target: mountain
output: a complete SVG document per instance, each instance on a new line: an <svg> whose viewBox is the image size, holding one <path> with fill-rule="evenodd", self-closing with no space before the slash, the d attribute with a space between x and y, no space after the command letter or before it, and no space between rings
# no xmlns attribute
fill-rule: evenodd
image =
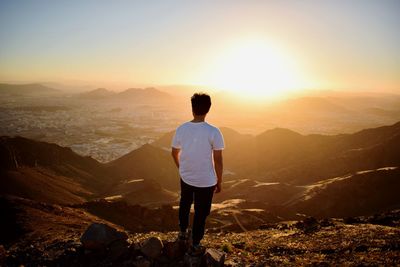
<svg viewBox="0 0 400 267"><path fill-rule="evenodd" d="M236 178L249 178L258 180L262 182L280 182L298 185L307 184L329 178L343 175L353 172L390 166L400 166L400 122L389 126L367 129L351 134L327 135L303 135L287 129L279 128L272 129L255 136L241 134L229 128L221 128L226 145L224 152L224 167L227 173L233 173ZM169 132L153 143L157 147L169 150L174 132Z"/></svg>
<svg viewBox="0 0 400 267"><path fill-rule="evenodd" d="M7 194L50 203L61 203L66 204L79 203L96 198L123 199L132 204L140 204L157 205L176 201L177 194L163 188L177 189L179 179L169 154L162 150L146 145L122 158L116 162L108 164L103 164L89 157L84 157L77 154L70 149L56 145L32 140L20 137L8 137L2 136L0 140L0 194ZM159 161L165 161L165 167L153 168L153 160ZM132 160L139 165L129 163L125 165L128 160ZM158 182L162 183L162 187Z"/></svg>
<svg viewBox="0 0 400 267"><path fill-rule="evenodd" d="M309 142L309 146L295 145L286 158L295 157L292 161L283 161L274 168L268 169L269 161L273 161L274 155L281 155L280 150L275 150L267 157L261 158L261 162L259 162L259 173L264 173L265 181L274 181L277 179L282 182L288 182L298 184L304 184L317 181L331 177L344 175L353 172L390 166L400 166L400 123L393 124L395 125L364 130L353 134L332 136L303 136L302 140Z"/></svg>
<svg viewBox="0 0 400 267"><path fill-rule="evenodd" d="M400 166L400 122L394 125L364 130L356 133L329 136L319 135L302 135L293 131L279 128L266 131L256 136L244 135L228 128L221 128L225 138L226 148L224 152L225 182L239 183L234 186L228 184L218 201L233 199L259 200L269 205L279 204L286 197L300 192L306 187L323 180L354 174L361 171ZM1 137L0 153L2 178L0 192L4 194L13 194L28 198L58 203L76 203L91 199L109 197L122 198L131 203L146 202L142 204L171 202L179 188L179 174L170 154L170 141L174 132L169 132L152 144L147 144L109 163L102 164L91 158L78 155L68 148L18 137ZM242 180L249 181L245 183L236 182ZM253 182L251 186L242 187Z"/></svg>
<svg viewBox="0 0 400 267"><path fill-rule="evenodd" d="M111 184L114 183L113 179L117 178L116 174L95 160L89 157L84 157L74 153L71 149L48 143L35 141L21 137L10 137L4 136L0 138L0 194L9 194L37 200L55 203L77 203L92 198L108 189Z"/></svg>
<svg viewBox="0 0 400 267"><path fill-rule="evenodd" d="M254 137L256 143L248 148L244 147L238 148L243 150L255 147L250 154L254 155L250 159L243 158L243 160L256 162L256 167L244 168L242 163L236 167L233 161L230 169L241 175L249 175L262 181L279 182L287 182L293 184L304 184L346 174L346 173L389 166L399 166L400 162L400 139L400 122L393 125L369 129L352 134L328 136L322 135L302 135L289 130L281 129L270 130ZM230 143L227 139L227 148ZM236 142L231 144L236 147Z"/></svg>
<svg viewBox="0 0 400 267"><path fill-rule="evenodd" d="M121 92L116 92L110 91L104 88L100 88L82 93L78 94L77 97L82 99L89 100L94 100L111 102L124 103L128 102L135 104L159 104L177 100L169 94L165 92L159 90L155 88L150 87L148 88L130 88L125 90Z"/></svg>
<svg viewBox="0 0 400 267"><path fill-rule="evenodd" d="M384 168L360 171L346 175L327 179L305 185L293 185L285 183L268 183L247 179L242 179L223 182L223 191L219 194L215 195L214 201L218 203L222 203L228 200L237 199L245 200L252 203L252 208L267 210L279 217L283 220L298 219L298 213L319 218L330 218L334 217L339 218L370 215L396 209L400 209L400 198L398 194L400 190L400 167L388 167Z"/></svg>
<svg viewBox="0 0 400 267"><path fill-rule="evenodd" d="M99 88L86 92L82 93L79 95L81 98L88 99L99 99L111 96L115 94L115 93L104 88Z"/></svg>
<svg viewBox="0 0 400 267"><path fill-rule="evenodd" d="M0 83L0 94L15 95L36 95L51 94L58 93L61 91L39 84L35 83L29 84L12 84Z"/></svg>
<svg viewBox="0 0 400 267"><path fill-rule="evenodd" d="M152 103L158 103L170 100L174 99L173 98L173 97L167 93L161 91L155 88L147 88L143 89L137 88L130 88L126 90L116 94L112 97L112 99L122 101L133 101L137 103L143 104L144 102L145 104Z"/></svg>
<svg viewBox="0 0 400 267"><path fill-rule="evenodd" d="M299 198L290 200L286 205L293 211L303 213L309 216L322 217L336 217L338 218L370 215L400 208L400 198L398 192L400 192L400 167L388 167L374 170L369 170L357 172L346 176L338 177L322 181L305 187L305 191Z"/></svg>
<svg viewBox="0 0 400 267"><path fill-rule="evenodd" d="M111 162L107 163L107 166L115 170L126 180L139 179L154 180L163 187L170 190L177 190L179 187L179 176L178 171L172 159L170 152L152 145L146 144Z"/></svg>
<svg viewBox="0 0 400 267"><path fill-rule="evenodd" d="M239 133L231 128L225 127L221 127L220 129L224 137L224 140L226 144L226 149L224 150L225 172L230 174L232 164L231 163L235 162L235 170L243 168L247 170L254 168L255 164L253 160L254 156L252 153L254 150L256 145L253 136ZM154 146L162 149L169 152L171 151L171 144L173 136L175 131L170 132L166 133L158 139L150 144ZM247 150L242 148L247 147Z"/></svg>

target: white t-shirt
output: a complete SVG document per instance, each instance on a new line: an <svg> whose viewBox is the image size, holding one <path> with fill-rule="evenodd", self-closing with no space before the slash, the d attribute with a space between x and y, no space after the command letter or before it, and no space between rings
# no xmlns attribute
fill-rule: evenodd
<svg viewBox="0 0 400 267"><path fill-rule="evenodd" d="M222 134L218 128L205 122L186 122L178 127L172 141L172 147L179 149L181 149L179 167L179 172L182 179L187 184L198 187L207 187L215 185L217 181L213 160L213 150L220 150L224 149L224 142Z"/></svg>

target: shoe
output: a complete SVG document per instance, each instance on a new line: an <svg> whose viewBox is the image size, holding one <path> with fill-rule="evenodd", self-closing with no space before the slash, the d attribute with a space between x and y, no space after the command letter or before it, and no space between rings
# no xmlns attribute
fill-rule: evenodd
<svg viewBox="0 0 400 267"><path fill-rule="evenodd" d="M204 254L205 252L205 247L200 245L200 244L196 245L192 245L189 249L188 254L192 256L199 256Z"/></svg>
<svg viewBox="0 0 400 267"><path fill-rule="evenodd" d="M185 241L189 240L188 239L188 235L187 231L180 231L178 235L178 240Z"/></svg>

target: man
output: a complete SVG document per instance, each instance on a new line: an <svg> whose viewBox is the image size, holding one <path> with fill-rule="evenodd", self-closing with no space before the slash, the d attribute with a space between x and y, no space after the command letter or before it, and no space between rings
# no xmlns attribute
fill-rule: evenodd
<svg viewBox="0 0 400 267"><path fill-rule="evenodd" d="M179 170L181 191L179 211L179 222L180 232L178 238L185 241L188 237L187 229L189 224L189 216L192 203L194 200L194 217L192 229L192 245L190 250L192 254L201 253L202 249L200 242L204 235L205 225L206 219L210 212L213 194L221 191L223 167L222 151L224 148L224 142L222 134L218 128L205 122L205 118L211 106L211 99L209 95L201 93L195 93L191 98L193 120L182 124L177 129L172 141L172 156Z"/></svg>

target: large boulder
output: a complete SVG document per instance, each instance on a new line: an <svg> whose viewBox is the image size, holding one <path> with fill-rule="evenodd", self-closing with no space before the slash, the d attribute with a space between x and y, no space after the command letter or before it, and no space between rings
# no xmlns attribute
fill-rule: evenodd
<svg viewBox="0 0 400 267"><path fill-rule="evenodd" d="M93 250L97 250L104 249L112 243L119 240L126 241L128 238L127 234L105 224L101 223L92 223L86 230L81 237L80 241L85 249Z"/></svg>
<svg viewBox="0 0 400 267"><path fill-rule="evenodd" d="M143 254L147 257L151 259L154 259L158 257L162 254L163 244L161 239L157 237L150 237L149 239L145 240L142 244L140 249Z"/></svg>
<svg viewBox="0 0 400 267"><path fill-rule="evenodd" d="M124 255L125 255L129 253L129 243L125 240L117 240L113 242L108 246L109 248L108 254L110 259L111 260L113 261L119 258Z"/></svg>
<svg viewBox="0 0 400 267"><path fill-rule="evenodd" d="M318 221L316 218L312 217L308 217L301 221L297 222L295 225L295 227L302 231L306 233L309 233L318 230L320 226Z"/></svg>
<svg viewBox="0 0 400 267"><path fill-rule="evenodd" d="M212 248L208 248L205 253L204 256L206 266L213 267L223 267L224 265L225 257L225 253L222 252Z"/></svg>
<svg viewBox="0 0 400 267"><path fill-rule="evenodd" d="M173 260L175 259L182 258L187 250L188 250L188 246L187 242L179 240L175 240L177 241L167 241L163 242L164 247L163 250L163 254L165 254L168 258Z"/></svg>
<svg viewBox="0 0 400 267"><path fill-rule="evenodd" d="M193 267L198 267L202 266L202 256L193 256L187 253L184 255L184 259L183 264L184 266Z"/></svg>

